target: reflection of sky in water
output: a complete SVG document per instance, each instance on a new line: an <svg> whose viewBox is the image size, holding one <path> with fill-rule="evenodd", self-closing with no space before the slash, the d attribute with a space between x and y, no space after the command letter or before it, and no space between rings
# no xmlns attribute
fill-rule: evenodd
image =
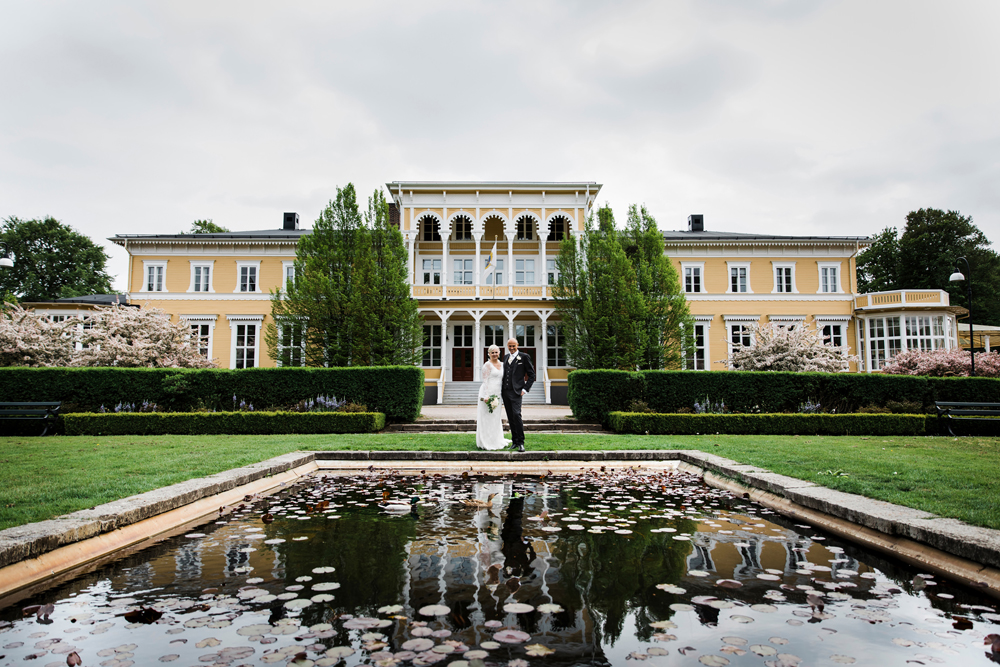
<svg viewBox="0 0 1000 667"><path fill-rule="evenodd" d="M275 522L261 524L264 504L150 548L1 611L0 618L14 625L0 629L0 666L10 664L65 665L68 652L78 650L85 665L116 667L159 663L164 657L176 664L285 664L300 650L319 665L336 663L324 651L349 644L356 652L340 663L348 667L383 659L382 667L417 665L409 660L393 663L403 643L421 633L449 629L451 637L428 637L438 645L451 640L475 650L495 633L488 620L530 633L530 641L489 650L488 664L523 658L534 664L697 664L700 656L724 656L733 665L761 665L777 657L752 652L790 654L816 665L836 664L830 656L850 656L858 665L985 664L982 637L999 630L993 601L943 581L913 593L915 571L791 523L768 510L676 475L646 476L621 472L596 476L493 479L367 477L315 480L268 500ZM565 609L558 613L508 614L503 605L515 601L536 606L554 602ZM164 615L153 624L131 623L123 615L141 606L152 606ZM22 606L56 603L49 623L21 617ZM345 630L342 614L372 617L387 627ZM446 617L421 617L417 610L429 604L444 604L452 612ZM549 657L527 657L524 645L539 643L557 650ZM385 634L387 646L362 650L364 633ZM467 506L464 501L496 494L489 510ZM822 595L824 616L816 617L806 594ZM973 620L972 629L953 629L952 613ZM378 609L403 604L404 620ZM463 657L452 652L436 664L446 665ZM296 599L310 602L301 610L286 607ZM738 581L732 589L716 585L721 578ZM648 624L662 620L677 626L652 629ZM648 656L650 648L668 650L667 656ZM428 621L427 630L408 625L412 620ZM676 640L657 641L653 633L676 636ZM380 507L384 495L398 507ZM335 572L313 572L329 565Z"/></svg>

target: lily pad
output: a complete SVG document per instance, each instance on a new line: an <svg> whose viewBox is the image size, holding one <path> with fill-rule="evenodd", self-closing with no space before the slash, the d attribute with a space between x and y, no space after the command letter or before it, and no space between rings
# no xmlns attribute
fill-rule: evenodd
<svg viewBox="0 0 1000 667"><path fill-rule="evenodd" d="M517 614L528 613L536 608L531 605L520 603L509 603L504 606L504 612Z"/></svg>
<svg viewBox="0 0 1000 667"><path fill-rule="evenodd" d="M420 614L426 616L443 616L450 613L449 607L442 605L429 605L421 608L419 611Z"/></svg>
<svg viewBox="0 0 1000 667"><path fill-rule="evenodd" d="M513 644L520 644L530 639L530 634L522 631L514 630L504 630L494 634L493 639L498 642Z"/></svg>

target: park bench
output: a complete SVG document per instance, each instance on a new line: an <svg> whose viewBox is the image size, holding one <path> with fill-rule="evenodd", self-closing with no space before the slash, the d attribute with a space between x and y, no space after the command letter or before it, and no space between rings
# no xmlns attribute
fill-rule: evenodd
<svg viewBox="0 0 1000 667"><path fill-rule="evenodd" d="M936 402L935 406L937 413L939 429L939 434L955 436L952 426L955 421L974 421L993 431L1000 431L1000 420L996 421L988 419L981 419L985 417L1000 417L1000 403L972 402Z"/></svg>
<svg viewBox="0 0 1000 667"><path fill-rule="evenodd" d="M39 421L43 422L42 436L46 435L52 427L56 425L59 411L61 407L61 402L0 402L0 421Z"/></svg>

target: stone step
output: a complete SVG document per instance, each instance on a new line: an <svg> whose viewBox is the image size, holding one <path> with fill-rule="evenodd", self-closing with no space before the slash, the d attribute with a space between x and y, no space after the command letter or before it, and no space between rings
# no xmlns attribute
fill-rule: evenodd
<svg viewBox="0 0 1000 667"><path fill-rule="evenodd" d="M422 420L414 423L388 425L383 432L428 433L435 432L476 432L476 423L470 420L444 421L436 420L432 423ZM527 432L596 433L604 432L600 424L583 424L572 422L566 422L560 423L554 420L547 422L526 422L523 429ZM505 428L508 423L504 422Z"/></svg>

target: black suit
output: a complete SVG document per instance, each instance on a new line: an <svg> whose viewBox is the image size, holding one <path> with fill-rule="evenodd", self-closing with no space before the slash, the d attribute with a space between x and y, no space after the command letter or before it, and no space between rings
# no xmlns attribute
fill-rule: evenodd
<svg viewBox="0 0 1000 667"><path fill-rule="evenodd" d="M505 356L503 363L502 389L501 394L511 431L513 446L522 448L524 444L524 433L521 412L522 397L521 390L529 392L535 380L535 372L529 356L525 353L518 352L514 361L509 363L510 355Z"/></svg>

